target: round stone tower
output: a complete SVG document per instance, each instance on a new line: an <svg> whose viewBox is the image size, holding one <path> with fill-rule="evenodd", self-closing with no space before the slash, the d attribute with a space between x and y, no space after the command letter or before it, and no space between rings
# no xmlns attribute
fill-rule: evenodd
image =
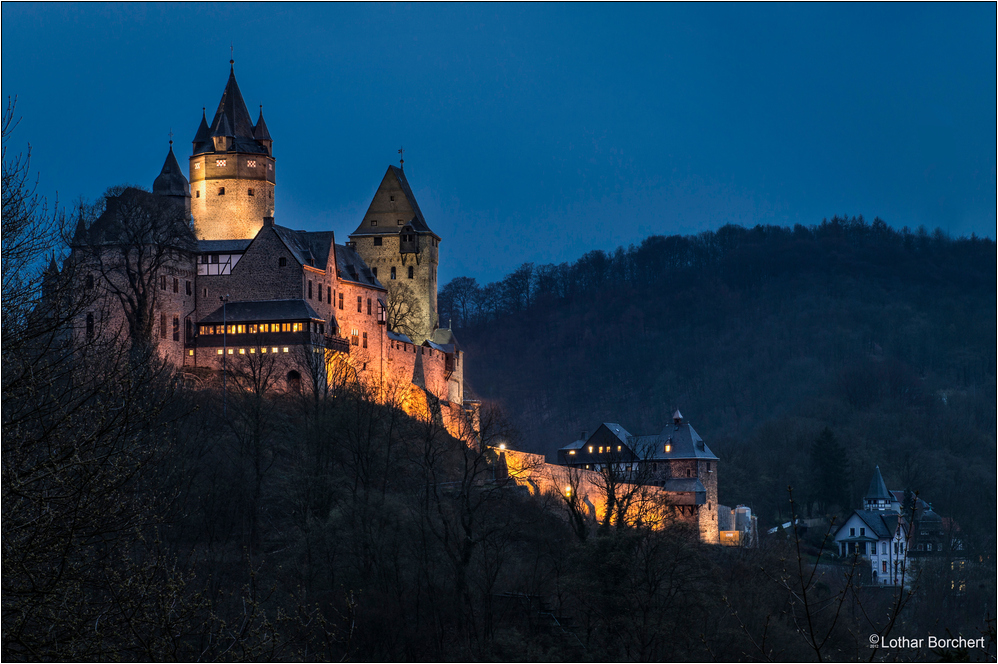
<svg viewBox="0 0 998 664"><path fill-rule="evenodd" d="M272 140L260 109L259 121L253 124L234 75L234 69L230 60L230 75L214 118L209 126L204 113L194 139L190 167L191 209L197 238L205 240L253 238L263 225L263 219L274 215L274 191L276 180L276 167L272 152Z"/></svg>

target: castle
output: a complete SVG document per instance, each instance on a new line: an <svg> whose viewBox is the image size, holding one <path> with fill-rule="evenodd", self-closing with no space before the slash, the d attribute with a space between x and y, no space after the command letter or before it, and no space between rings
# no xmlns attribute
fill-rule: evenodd
<svg viewBox="0 0 998 664"><path fill-rule="evenodd" d="M193 374L200 370L236 369L242 364L265 361L280 366L280 384L291 389L311 371L321 383L348 377L365 386L381 400L397 397L411 409L429 408L447 420L475 409L464 397L463 354L450 330L438 327L436 304L440 237L429 228L401 166L389 166L364 217L345 243L337 244L333 231L301 231L275 222L276 162L273 139L261 111L253 123L230 63L230 74L211 122L204 113L193 139L187 178L174 155L172 143L151 193L130 188L108 198L105 212L88 226L81 218L72 243L75 264L89 288L104 289L76 327L82 333L127 336L146 330L161 358L179 369ZM154 264L154 274L144 275L146 312L128 312L130 304L122 292L142 281L131 275L127 250L115 261L108 258L128 234L134 246L158 243L171 251ZM158 209L159 228L137 232L151 209ZM143 269L138 260L132 271Z"/></svg>

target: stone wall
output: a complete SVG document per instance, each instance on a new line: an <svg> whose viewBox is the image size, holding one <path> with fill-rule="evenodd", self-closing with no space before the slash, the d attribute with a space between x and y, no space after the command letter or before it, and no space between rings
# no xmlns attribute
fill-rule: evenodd
<svg viewBox="0 0 998 664"><path fill-rule="evenodd" d="M233 239L252 239L263 225L263 217L274 216L275 160L267 155L234 153L211 153L191 156L190 161L191 210L197 237L204 240ZM224 195L219 194L224 187Z"/></svg>

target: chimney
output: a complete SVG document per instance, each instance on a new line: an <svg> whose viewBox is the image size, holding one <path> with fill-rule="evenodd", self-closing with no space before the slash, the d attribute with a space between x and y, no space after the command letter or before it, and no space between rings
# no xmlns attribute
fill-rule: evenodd
<svg viewBox="0 0 998 664"><path fill-rule="evenodd" d="M273 227L274 225L274 217L272 216L267 216L263 217L263 223L264 227Z"/></svg>
<svg viewBox="0 0 998 664"><path fill-rule="evenodd" d="M580 435L580 439L584 441L588 439L588 432L584 430L582 430Z"/></svg>
<svg viewBox="0 0 998 664"><path fill-rule="evenodd" d="M674 412L673 416L674 424L677 426L681 424L683 418L679 410L678 409Z"/></svg>

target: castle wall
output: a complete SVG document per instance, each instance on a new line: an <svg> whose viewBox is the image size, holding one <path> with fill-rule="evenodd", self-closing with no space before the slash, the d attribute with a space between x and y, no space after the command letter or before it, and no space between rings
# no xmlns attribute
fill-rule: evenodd
<svg viewBox="0 0 998 664"><path fill-rule="evenodd" d="M199 239L208 240L253 238L263 225L263 217L274 216L275 160L267 155L235 153L211 153L191 156L190 160L191 212L194 219L195 233ZM224 187L224 196L219 193Z"/></svg>
<svg viewBox="0 0 998 664"><path fill-rule="evenodd" d="M413 341L420 343L430 336L438 325L437 304L437 272L439 256L439 248L435 239L429 235L420 235L420 244L422 251L418 265L414 255L410 254L403 255L399 253L401 239L395 233L375 236L351 236L354 248L368 266L374 270L379 281L391 290L393 282L407 286L412 289L415 301L419 303L418 320L419 333ZM382 246L375 246L375 238L381 239ZM410 265L413 269L413 278L408 277ZM395 270L396 279L391 278L393 266Z"/></svg>

